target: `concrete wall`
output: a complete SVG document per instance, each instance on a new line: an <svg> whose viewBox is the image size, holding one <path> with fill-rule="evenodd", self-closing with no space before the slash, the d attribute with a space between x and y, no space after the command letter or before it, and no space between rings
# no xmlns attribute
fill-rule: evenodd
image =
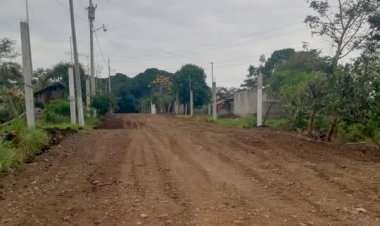
<svg viewBox="0 0 380 226"><path fill-rule="evenodd" d="M244 117L247 116L257 113L257 91L254 89L249 89L251 90L246 90L237 92L234 94L233 113L236 115ZM271 100L265 92L265 90L263 90L263 117L264 117L270 106L272 103L272 106L269 113L269 116L280 116L283 112L280 107L276 102L276 101Z"/></svg>

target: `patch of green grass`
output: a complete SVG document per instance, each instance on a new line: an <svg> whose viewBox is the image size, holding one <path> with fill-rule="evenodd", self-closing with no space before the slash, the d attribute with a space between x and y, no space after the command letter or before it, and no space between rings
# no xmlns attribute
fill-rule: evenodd
<svg viewBox="0 0 380 226"><path fill-rule="evenodd" d="M25 127L18 131L17 130L17 134L16 138L11 142L14 146L23 156L28 157L33 156L40 153L42 149L48 145L48 136L47 134L44 130L34 127L29 128Z"/></svg>
<svg viewBox="0 0 380 226"><path fill-rule="evenodd" d="M216 124L229 127L246 128L251 128L255 126L256 126L256 120L252 117L250 118L246 118L228 119L230 118L222 119L217 119L215 122Z"/></svg>
<svg viewBox="0 0 380 226"><path fill-rule="evenodd" d="M266 126L272 127L274 128L284 126L288 124L289 122L289 120L288 119L284 119L278 118L280 119L267 119L265 123Z"/></svg>
<svg viewBox="0 0 380 226"><path fill-rule="evenodd" d="M18 162L18 160L16 155L16 151L14 148L13 149L9 143L5 143L1 142L0 145L0 172L4 172L6 171Z"/></svg>

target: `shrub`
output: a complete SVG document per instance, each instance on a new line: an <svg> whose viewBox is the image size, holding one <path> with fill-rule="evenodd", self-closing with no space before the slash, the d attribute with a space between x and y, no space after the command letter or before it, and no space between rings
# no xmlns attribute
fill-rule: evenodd
<svg viewBox="0 0 380 226"><path fill-rule="evenodd" d="M0 142L0 172L4 172L17 162L15 149L13 149L9 143L6 143Z"/></svg>
<svg viewBox="0 0 380 226"><path fill-rule="evenodd" d="M68 101L62 100L57 100L53 102L52 102L46 106L46 107L43 113L43 117L45 121L55 123L61 122L67 120L70 115L70 106Z"/></svg>
<svg viewBox="0 0 380 226"><path fill-rule="evenodd" d="M100 115L104 115L112 109L114 108L115 104L115 100L114 96L113 96L107 92L102 92L104 93L99 93L93 96L91 102L91 107L95 108Z"/></svg>
<svg viewBox="0 0 380 226"><path fill-rule="evenodd" d="M0 108L0 123L3 123L8 121L12 119L12 114L9 108L7 107L3 107L5 108Z"/></svg>
<svg viewBox="0 0 380 226"><path fill-rule="evenodd" d="M24 127L24 128L18 131L18 133L16 137L13 141L14 146L26 157L35 155L41 153L42 149L48 144L48 136L46 132L42 130L35 127L29 128Z"/></svg>
<svg viewBox="0 0 380 226"><path fill-rule="evenodd" d="M364 125L363 125L359 123L352 124L347 126L347 125L343 123L339 126L340 128L338 134L343 142L357 142L364 141L366 137L364 133L363 135L364 128L365 130Z"/></svg>

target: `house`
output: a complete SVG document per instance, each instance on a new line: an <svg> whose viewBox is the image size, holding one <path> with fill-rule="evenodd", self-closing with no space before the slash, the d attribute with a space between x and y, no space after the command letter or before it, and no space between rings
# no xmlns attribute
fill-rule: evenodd
<svg viewBox="0 0 380 226"><path fill-rule="evenodd" d="M247 116L252 115L257 113L257 89L248 89L246 90L242 90L234 93L233 104L233 114L244 117ZM270 98L265 90L263 90L263 94L262 98L263 104L263 115L267 115L271 116L276 117L283 115L283 110L277 101Z"/></svg>
<svg viewBox="0 0 380 226"><path fill-rule="evenodd" d="M34 93L35 102L37 102L45 104L58 99L63 99L66 95L67 90L65 86L63 84L59 83L54 83Z"/></svg>

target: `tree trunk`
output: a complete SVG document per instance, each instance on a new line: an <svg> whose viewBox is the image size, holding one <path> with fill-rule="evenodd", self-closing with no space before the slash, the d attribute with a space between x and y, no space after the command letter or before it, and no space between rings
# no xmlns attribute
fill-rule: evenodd
<svg viewBox="0 0 380 226"><path fill-rule="evenodd" d="M311 111L310 114L308 124L307 132L307 136L312 137L313 133L314 119L314 115L315 117L314 111Z"/></svg>
<svg viewBox="0 0 380 226"><path fill-rule="evenodd" d="M337 117L334 117L332 121L329 129L326 136L327 137L327 141L330 142L332 141L332 137L334 134L337 127L337 121L338 121Z"/></svg>
<svg viewBox="0 0 380 226"><path fill-rule="evenodd" d="M265 125L265 123L268 117L270 111L274 103L272 102L271 101L270 105L269 105L264 118L263 125Z"/></svg>

